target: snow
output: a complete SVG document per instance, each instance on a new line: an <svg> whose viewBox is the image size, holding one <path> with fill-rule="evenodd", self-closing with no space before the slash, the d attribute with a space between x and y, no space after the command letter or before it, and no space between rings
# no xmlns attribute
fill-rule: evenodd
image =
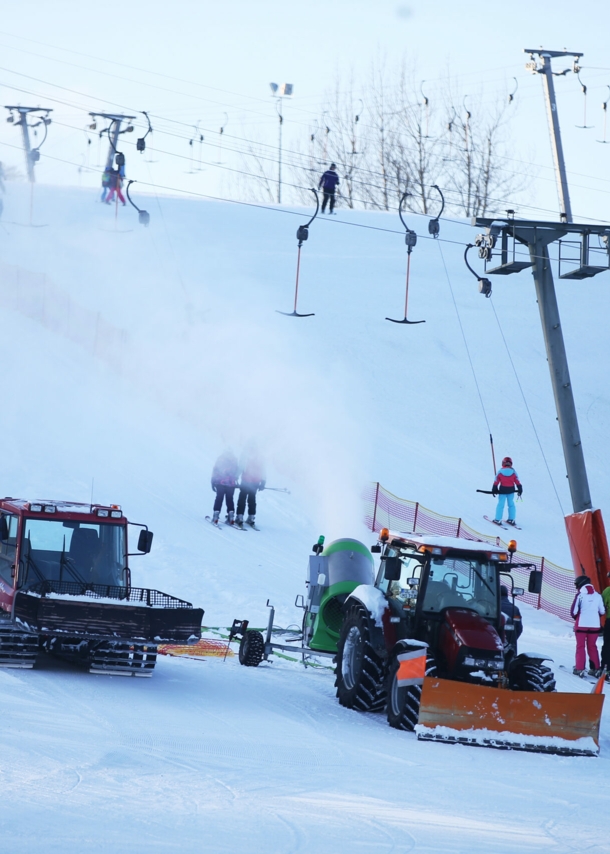
<svg viewBox="0 0 610 854"><path fill-rule="evenodd" d="M598 747L592 737L583 737L570 740L555 736L540 736L528 734L520 734L513 731L496 731L483 728L473 729L461 729L457 730L448 726L429 726L417 724L415 728L417 734L429 738L463 739L475 745L485 746L488 742L499 744L509 744L517 747L521 746L529 748L533 746L548 750L577 750L583 753L598 754Z"/></svg>
<svg viewBox="0 0 610 854"><path fill-rule="evenodd" d="M405 249L401 234L350 227L349 222L400 230L396 215L349 213L314 223L302 254L299 307L316 315L300 321L274 313L291 308L296 250L294 231L306 216L169 198L150 200L151 227L143 230L127 210L119 210L119 231L113 232L113 214L86 192L36 185L33 229L7 224L28 221L29 189L10 185L0 234L3 263L26 271L0 315L0 351L4 368L3 491L25 499L48 493L70 501L120 503L128 519L148 524L156 534L151 555L130 558L134 585L159 589L206 609L205 624L226 629L235 617L266 626L268 598L282 627L301 623L294 596L303 592L309 552L317 538L354 537L369 545L377 538L363 528L359 496L366 481L377 480L393 492L482 529L494 499L474 492L492 483L489 438L440 258L444 253L499 456L511 454L524 485L524 500L518 504L519 548L568 566L570 559L557 492L566 511L570 503L533 286L529 272L493 281L494 297L484 300L462 262L463 246L425 240L425 219L408 218L422 237L413 255L409 314L428 323L402 328L383 319L399 312L404 294ZM236 658L192 660L162 656L150 681L93 675L46 657L34 671L0 671L2 834L7 851L45 853L174 851L255 852L439 852L453 854L607 851L606 811L610 770L610 711L603 712L599 759L512 752L428 742L388 727L384 715L352 713L336 703L333 672L276 656L256 668L241 668ZM606 273L585 284L556 283L593 499L603 509L609 504L606 324L610 297ZM229 443L238 451L254 436L268 457L268 485L287 487L292 493L262 492L257 518L262 531L216 530L202 521L211 509L210 471L216 455ZM521 649L540 649L553 658L559 691L588 692L591 686L558 667L574 665L574 638L570 624L521 604L524 624ZM551 482L489 303L494 302L555 484ZM441 237L459 242L474 237L470 225L442 223ZM97 341L79 325L88 316L99 317Z"/></svg>
<svg viewBox="0 0 610 854"><path fill-rule="evenodd" d="M386 599L380 590L371 587L367 585L359 585L353 590L348 599L353 598L360 601L368 610L371 616L375 619L375 626L382 627L382 620L383 614L389 606Z"/></svg>

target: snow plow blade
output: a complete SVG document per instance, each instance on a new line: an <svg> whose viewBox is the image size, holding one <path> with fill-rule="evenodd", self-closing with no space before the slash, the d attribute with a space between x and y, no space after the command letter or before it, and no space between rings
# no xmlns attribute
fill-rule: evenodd
<svg viewBox="0 0 610 854"><path fill-rule="evenodd" d="M425 678L423 686L418 723L415 729L419 739L497 748L570 755L595 756L599 754L599 729L604 697L602 693L544 693L507 690L436 678Z"/></svg>

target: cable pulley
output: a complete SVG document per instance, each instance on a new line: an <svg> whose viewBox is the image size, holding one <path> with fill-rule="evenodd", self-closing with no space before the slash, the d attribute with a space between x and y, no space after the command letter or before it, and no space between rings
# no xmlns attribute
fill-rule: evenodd
<svg viewBox="0 0 610 854"><path fill-rule="evenodd" d="M440 233L440 218L444 212L445 202L444 196L437 184L432 185L432 189L435 189L439 194L441 198L441 209L437 216L429 221L428 226L428 231L436 240Z"/></svg>
<svg viewBox="0 0 610 854"><path fill-rule="evenodd" d="M479 292L488 298L492 296L492 287L491 282L488 278L479 276L470 265L468 261L468 251L472 248L474 248L473 244L468 243L466 246L464 254L464 260L468 269L477 280L479 287ZM480 244L479 253L479 257L486 258L486 255L481 255L482 250L486 252L489 251L489 258L491 255L491 251L495 242L495 237L493 237L494 244L491 246ZM477 240L482 237L488 237L484 235L478 235Z"/></svg>
<svg viewBox="0 0 610 854"><path fill-rule="evenodd" d="M296 234L298 245L296 277L294 301L293 312L284 312L277 310L277 312L286 316L297 317L303 317L314 316L314 313L301 314L297 310L298 294L300 270L300 266L301 248L303 244L309 238L309 227L319 213L319 197L317 191L313 188L309 188L314 195L316 202L316 209L313 215L307 223L298 227Z"/></svg>
<svg viewBox="0 0 610 854"><path fill-rule="evenodd" d="M132 178L128 183L126 189L126 194L129 201L134 208L138 211L139 217L139 223L148 228L150 221L150 214L145 210L139 208L134 202L131 197L130 192L130 185L136 182Z"/></svg>

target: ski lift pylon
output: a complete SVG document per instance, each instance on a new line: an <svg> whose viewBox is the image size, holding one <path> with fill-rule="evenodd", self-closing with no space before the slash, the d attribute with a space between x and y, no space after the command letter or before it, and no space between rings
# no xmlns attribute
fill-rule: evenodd
<svg viewBox="0 0 610 854"><path fill-rule="evenodd" d="M314 195L316 202L316 208L315 212L308 222L304 225L299 226L297 230L296 235L298 242L298 247L294 304L292 312L284 312L276 309L276 312L286 316L295 317L303 317L314 316L315 313L305 313L307 314L298 313L297 309L300 267L301 248L303 243L308 239L309 233L309 227L318 214L319 208L319 197L317 191L313 188L309 188Z"/></svg>
<svg viewBox="0 0 610 854"><path fill-rule="evenodd" d="M407 266L406 277L405 300L404 319L395 319L388 317L384 318L392 323L413 325L425 322L425 320L414 321L408 320L407 315L410 272L411 253L417 242L417 236L416 232L410 229L404 220L402 213L403 204L406 198L411 195L407 190L402 196L399 205L399 216L405 229L405 243L407 247Z"/></svg>

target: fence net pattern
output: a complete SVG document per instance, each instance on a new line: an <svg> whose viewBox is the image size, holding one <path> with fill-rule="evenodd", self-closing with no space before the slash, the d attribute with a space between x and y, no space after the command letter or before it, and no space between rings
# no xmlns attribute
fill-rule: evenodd
<svg viewBox="0 0 610 854"><path fill-rule="evenodd" d="M506 547L507 543L499 537L477 532L459 518L443 516L422 506L421 504L397 497L377 483L372 483L366 487L363 495L365 506L365 523L371 531L377 532L386 527L396 532L430 534L457 537ZM573 570L558 566L544 558L517 551L512 559L516 562L527 562L543 573L543 583L540 595L525 593L522 600L536 608L544 610L570 622L570 607L575 593ZM515 587L523 587L527 592L530 568L516 568L511 571Z"/></svg>

